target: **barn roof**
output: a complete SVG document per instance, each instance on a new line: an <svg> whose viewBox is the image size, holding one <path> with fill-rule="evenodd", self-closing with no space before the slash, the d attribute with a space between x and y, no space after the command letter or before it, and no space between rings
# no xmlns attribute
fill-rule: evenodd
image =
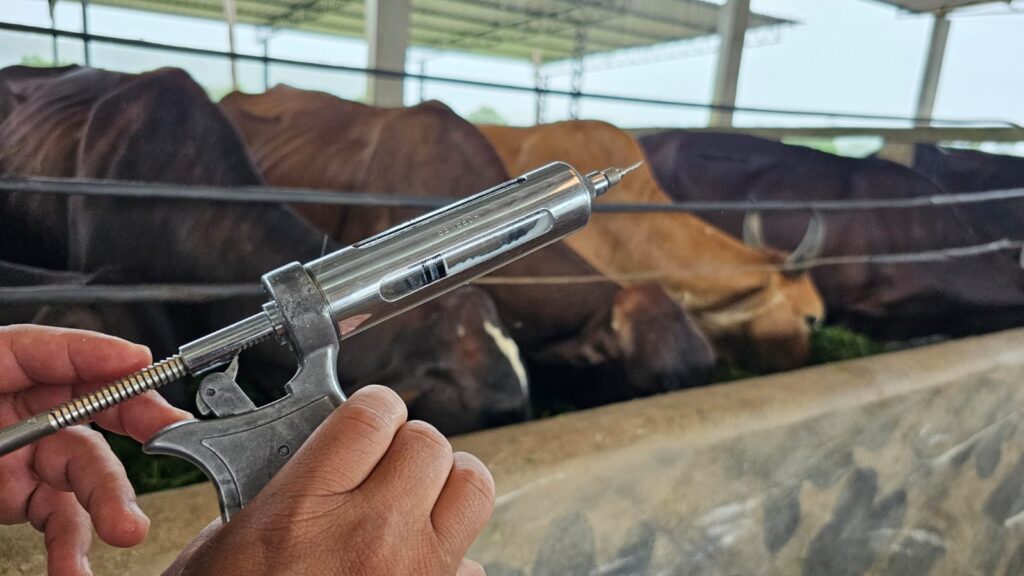
<svg viewBox="0 0 1024 576"><path fill-rule="evenodd" d="M531 58L534 49L539 49L543 61L561 60L573 57L578 30L585 30L585 54L594 54L716 34L718 5L702 0L479 0L411 0L410 42L416 46L525 59ZM364 0L235 0L239 22L352 37L364 37ZM217 19L223 18L222 0L91 0L96 4L178 15ZM792 24L789 20L751 13L749 28Z"/></svg>

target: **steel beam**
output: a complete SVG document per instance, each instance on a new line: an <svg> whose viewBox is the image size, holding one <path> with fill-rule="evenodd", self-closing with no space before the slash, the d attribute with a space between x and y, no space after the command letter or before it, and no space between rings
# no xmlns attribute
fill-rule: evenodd
<svg viewBox="0 0 1024 576"><path fill-rule="evenodd" d="M365 15L366 35L368 46L368 68L404 73L407 47L409 40L410 8L410 0L365 0ZM372 105L393 107L402 106L404 102L404 79L400 77L373 76L368 79L367 100Z"/></svg>
<svg viewBox="0 0 1024 576"><path fill-rule="evenodd" d="M744 42L750 14L750 0L729 0L719 9L718 34L721 40L714 87L713 104L728 107L735 106L737 88ZM714 110L711 115L710 126L715 127L732 126L733 110Z"/></svg>

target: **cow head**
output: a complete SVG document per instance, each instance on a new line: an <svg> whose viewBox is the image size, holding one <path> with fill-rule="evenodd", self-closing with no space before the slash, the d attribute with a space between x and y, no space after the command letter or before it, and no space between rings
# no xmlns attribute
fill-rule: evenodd
<svg viewBox="0 0 1024 576"><path fill-rule="evenodd" d="M771 275L770 285L765 293L767 297L750 319L749 333L762 335L757 339L769 344L768 349L788 350L792 358L810 359L809 330L823 323L825 312L822 299L806 272L807 266L819 257L824 245L826 228L823 217L815 211L810 218L804 236L790 254L783 254L769 247L765 241L761 214L757 212L747 212L743 224L743 242L767 253L769 257L768 265L776 267L783 273ZM778 354L765 351L765 346L751 346L755 353L755 366L761 370L773 371L792 367L787 363L782 363Z"/></svg>
<svg viewBox="0 0 1024 576"><path fill-rule="evenodd" d="M700 311L697 315L701 328L714 340L718 353L723 357L762 372L771 372L795 368L806 364L810 357L810 329L820 322L825 313L822 300L807 273L795 272L765 274L765 283L752 289L738 298L710 309ZM784 267L783 254L765 251L775 266Z"/></svg>
<svg viewBox="0 0 1024 576"><path fill-rule="evenodd" d="M527 375L517 347L505 329L493 301L484 291L472 287L465 287L404 313L406 324L411 320L423 329L397 331L392 334L378 334L374 339L383 340L386 336L393 360L384 377L391 381L379 382L396 389L409 406L411 417L431 422L446 434L457 434L519 421L529 416L529 392Z"/></svg>
<svg viewBox="0 0 1024 576"><path fill-rule="evenodd" d="M682 308L661 285L652 283L625 287L616 294L612 311L611 326L616 338L625 376L624 380L631 388L628 398L704 385L710 382L716 361L714 352L709 342Z"/></svg>
<svg viewBox="0 0 1024 576"><path fill-rule="evenodd" d="M749 290L703 314L702 326L713 336L723 356L760 371L768 372L789 369L806 364L810 355L810 331L822 323L825 316L824 302L805 268L819 257L824 243L824 220L816 213L811 217L805 234L794 250L787 254L766 245L760 213L751 212L746 215L743 225L743 241L759 253L754 269L763 269L763 283L751 285Z"/></svg>

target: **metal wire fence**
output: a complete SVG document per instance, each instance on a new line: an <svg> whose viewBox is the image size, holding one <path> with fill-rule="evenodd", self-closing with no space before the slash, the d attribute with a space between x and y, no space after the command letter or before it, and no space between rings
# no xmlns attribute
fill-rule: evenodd
<svg viewBox="0 0 1024 576"><path fill-rule="evenodd" d="M49 194L129 198L153 198L243 203L304 203L385 208L432 209L451 203L451 199L404 196L393 194L254 186L232 187L200 186L84 179L46 178L9 178L0 178L0 193L25 192ZM727 265L699 265L663 270L655 270L616 275L568 275L513 277L494 275L479 279L475 283L485 285L558 285L615 282L623 283L666 280L674 277L784 271L803 271L838 265L891 265L945 262L1024 249L1024 240L1004 238L985 243L903 253L830 256L787 263L745 266ZM670 212L832 212L923 208L1024 199L1024 188L970 193L941 194L899 199L764 201L692 201L656 204L598 204L594 212L611 214ZM86 285L76 284L6 287L0 286L0 303L7 304L108 304L146 302L207 302L261 295L259 284L184 284Z"/></svg>
<svg viewBox="0 0 1024 576"><path fill-rule="evenodd" d="M47 194L219 201L218 202L313 204L384 208L433 209L451 203L452 199L394 194L264 186L227 187L104 180L37 177L0 177L0 192L31 192ZM911 197L844 200L815 199L795 200L700 201L677 201L670 203L601 203L594 206L594 211L600 213L700 212L839 212L867 210L911 209L1015 200L1024 198L1024 188L978 192L950 193Z"/></svg>

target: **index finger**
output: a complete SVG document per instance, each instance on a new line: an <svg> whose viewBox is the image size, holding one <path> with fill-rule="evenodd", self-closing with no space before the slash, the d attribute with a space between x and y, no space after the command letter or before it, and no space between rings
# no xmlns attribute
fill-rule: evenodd
<svg viewBox="0 0 1024 576"><path fill-rule="evenodd" d="M27 389L37 384L58 385L105 382L139 370L150 363L151 357L147 348L111 336L80 330L31 325L14 325L0 328L0 389L0 393L10 393Z"/></svg>

